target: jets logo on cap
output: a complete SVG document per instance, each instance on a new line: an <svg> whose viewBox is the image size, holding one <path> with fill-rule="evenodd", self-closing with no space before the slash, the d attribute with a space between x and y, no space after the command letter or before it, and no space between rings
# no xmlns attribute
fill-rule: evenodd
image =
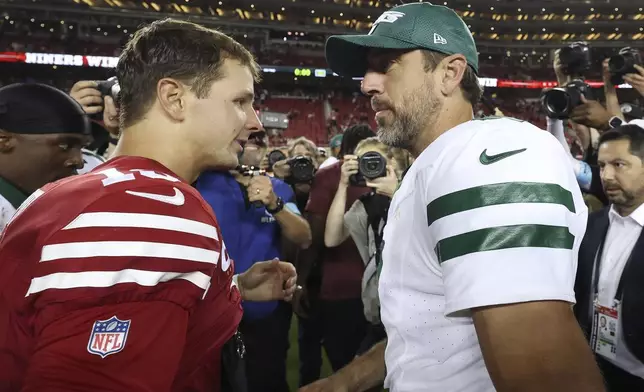
<svg viewBox="0 0 644 392"><path fill-rule="evenodd" d="M371 29L368 34L370 35L372 34L379 23L393 23L404 16L405 14L401 12L395 11L386 11L374 22Z"/></svg>
<svg viewBox="0 0 644 392"><path fill-rule="evenodd" d="M445 45L447 44L447 40L443 37L440 35L436 33L434 33L434 44L440 44Z"/></svg>

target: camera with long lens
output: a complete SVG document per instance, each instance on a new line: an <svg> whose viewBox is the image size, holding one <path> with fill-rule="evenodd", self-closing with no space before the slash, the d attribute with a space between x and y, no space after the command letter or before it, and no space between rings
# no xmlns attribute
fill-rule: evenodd
<svg viewBox="0 0 644 392"><path fill-rule="evenodd" d="M591 87L582 80L574 80L563 87L554 88L546 92L541 99L543 107L548 117L556 119L567 119L574 108L582 104L582 94L588 101L593 99Z"/></svg>
<svg viewBox="0 0 644 392"><path fill-rule="evenodd" d="M115 76L103 81L97 82L97 88L101 93L103 97L107 96L111 96L116 104L120 93L120 86L116 76Z"/></svg>
<svg viewBox="0 0 644 392"><path fill-rule="evenodd" d="M617 55L610 57L608 66L611 77L611 83L615 86L622 84L624 82L623 78L626 74L633 73L637 74L638 72L634 65L638 65L642 66L642 58L638 50L630 47L625 47L620 50Z"/></svg>
<svg viewBox="0 0 644 392"><path fill-rule="evenodd" d="M385 177L387 173L387 162L385 157L379 153L374 151L371 151L364 154L358 158L358 172L349 178L351 185L358 186L366 186L366 179L370 180L381 177Z"/></svg>
<svg viewBox="0 0 644 392"><path fill-rule="evenodd" d="M592 62L590 47L585 42L575 42L559 50L559 58L562 68L562 72L566 75L581 79L585 73L590 70Z"/></svg>
<svg viewBox="0 0 644 392"><path fill-rule="evenodd" d="M315 167L312 162L311 158L304 156L296 156L287 160L288 165L289 163L290 169L290 174L286 179L285 177L285 182L292 185L295 184L302 184L311 183L314 177L315 173Z"/></svg>
<svg viewBox="0 0 644 392"><path fill-rule="evenodd" d="M273 150L267 155L268 163L268 171L272 171L274 165L278 162L287 159L286 155L283 152L279 150Z"/></svg>

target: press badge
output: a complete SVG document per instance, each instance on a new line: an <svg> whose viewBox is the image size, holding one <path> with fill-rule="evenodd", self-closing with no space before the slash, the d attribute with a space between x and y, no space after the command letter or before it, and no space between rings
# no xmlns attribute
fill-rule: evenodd
<svg viewBox="0 0 644 392"><path fill-rule="evenodd" d="M593 337L595 342L594 351L606 358L615 360L616 356L619 329L618 318L618 302L613 308L602 306L596 303L594 306Z"/></svg>

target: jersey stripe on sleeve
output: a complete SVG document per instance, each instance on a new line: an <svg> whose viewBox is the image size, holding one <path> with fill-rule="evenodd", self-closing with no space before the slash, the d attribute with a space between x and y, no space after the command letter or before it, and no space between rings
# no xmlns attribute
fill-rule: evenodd
<svg viewBox="0 0 644 392"><path fill-rule="evenodd" d="M121 283L135 283L142 286L155 286L160 283L176 279L181 279L187 281L204 290L208 289L210 282L210 276L198 271L189 273L163 272L139 270L135 269L126 269L118 271L92 271L69 273L56 273L32 279L29 289L26 296L44 291L50 289L97 288L111 287Z"/></svg>
<svg viewBox="0 0 644 392"><path fill-rule="evenodd" d="M534 247L568 249L572 249L574 244L574 237L566 227L544 225L524 224L482 229L446 238L438 242L435 251L441 263L454 258L478 252L523 247Z"/></svg>
<svg viewBox="0 0 644 392"><path fill-rule="evenodd" d="M221 254L221 244L217 228L211 224L192 219L158 213L86 212L81 214L51 237L42 247L38 271L32 279L26 296L52 289L73 289L108 288L116 285L127 284L150 287L169 282L186 282L204 296L210 285L213 268L218 265Z"/></svg>
<svg viewBox="0 0 644 392"><path fill-rule="evenodd" d="M65 230L95 227L129 227L170 230L204 236L215 240L219 240L218 234L215 227L204 223L188 219L172 216L141 213L98 212L83 213L62 229Z"/></svg>
<svg viewBox="0 0 644 392"><path fill-rule="evenodd" d="M487 206L517 203L547 203L564 205L570 212L575 213L575 208L572 193L559 185L555 184L520 182L508 182L506 183L490 184L469 188L444 195L434 200L427 205L427 215L428 225L439 219L456 213Z"/></svg>
<svg viewBox="0 0 644 392"><path fill-rule="evenodd" d="M440 263L459 257L474 253L514 248L529 247L573 250L575 237L570 232L568 227L559 225L544 224L544 216L534 217L529 218L530 213L520 219L508 214L503 224L475 229L461 233L453 233L445 238L438 238L434 249ZM557 184L522 182L506 182L508 183L488 184L461 190L438 197L427 205L427 221L429 226L440 219L458 219L450 216L467 211L469 220L477 216L468 212L493 206L539 203L550 208L565 208L571 213L575 213L575 209L572 192ZM467 230L468 225L459 225ZM526 205L526 210L531 207Z"/></svg>
<svg viewBox="0 0 644 392"><path fill-rule="evenodd" d="M188 246L157 242L127 241L95 241L93 242L87 242L69 243L49 245L44 246L42 250L41 262L65 259L100 257L145 257L150 258L159 257L216 264L218 262L219 252L211 250Z"/></svg>

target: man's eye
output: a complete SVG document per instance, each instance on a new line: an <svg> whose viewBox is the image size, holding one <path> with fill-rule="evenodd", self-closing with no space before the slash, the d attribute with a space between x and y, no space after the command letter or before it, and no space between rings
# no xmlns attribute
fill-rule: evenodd
<svg viewBox="0 0 644 392"><path fill-rule="evenodd" d="M69 150L70 146L68 143L60 143L59 146L61 150L65 151Z"/></svg>

